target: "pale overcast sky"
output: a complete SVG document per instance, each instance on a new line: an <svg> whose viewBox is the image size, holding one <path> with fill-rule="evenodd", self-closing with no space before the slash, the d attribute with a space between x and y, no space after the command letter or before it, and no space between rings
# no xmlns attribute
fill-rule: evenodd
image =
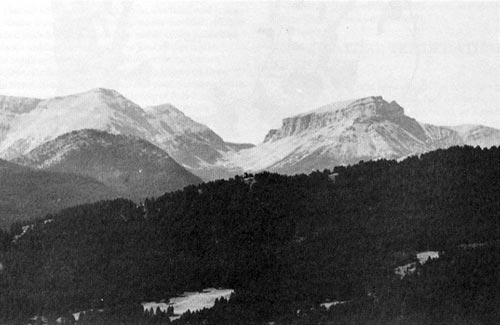
<svg viewBox="0 0 500 325"><path fill-rule="evenodd" d="M221 2L217 3L154 1L2 1L0 5L0 94L43 98L80 92L97 87L112 88L142 106L171 102L192 118L208 125L228 141L260 143L269 129L281 126L281 119L331 102L373 95L382 95L385 99L398 101L409 115L421 121L444 125L477 123L500 128L500 4L493 2L441 2L437 3L399 2L330 2L322 3L295 1L285 2Z"/></svg>

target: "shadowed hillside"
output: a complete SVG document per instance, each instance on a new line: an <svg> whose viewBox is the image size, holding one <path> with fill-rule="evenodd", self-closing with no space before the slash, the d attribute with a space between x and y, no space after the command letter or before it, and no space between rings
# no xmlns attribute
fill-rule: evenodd
<svg viewBox="0 0 500 325"><path fill-rule="evenodd" d="M115 198L119 196L118 192L89 177L71 174L36 170L0 160L0 227L5 228L14 222L17 222L43 216L49 213L54 213L63 208L79 204L94 202L100 200Z"/></svg>

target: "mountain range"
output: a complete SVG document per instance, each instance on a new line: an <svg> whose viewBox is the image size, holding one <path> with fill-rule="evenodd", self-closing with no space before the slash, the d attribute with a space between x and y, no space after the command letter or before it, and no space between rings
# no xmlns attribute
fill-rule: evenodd
<svg viewBox="0 0 500 325"><path fill-rule="evenodd" d="M207 127L192 120L175 107L168 104L151 107L142 108L114 90L97 88L83 93L61 97L50 98L45 100L13 97L0 97L0 158L11 160L29 152L42 144L68 132L84 129L96 129L115 134L131 135L148 141L164 150L184 167L206 179L214 179L228 176L226 169L213 164L227 153L250 147L250 144L236 144L224 142L217 134Z"/></svg>
<svg viewBox="0 0 500 325"><path fill-rule="evenodd" d="M114 90L97 88L83 93L46 99L0 96L0 158L5 160L4 175L6 170L20 170L25 177L31 177L35 189L43 188L42 182L52 174L57 180L63 175L79 186L86 179L85 187L66 191L72 196L91 185L98 189L82 197L96 199L123 196L137 201L205 181L231 177L244 172L272 171L284 174L308 173L314 170L331 169L335 166L353 164L362 160L387 159L398 159L450 146L465 145L488 147L500 144L500 130L480 125L436 126L420 122L406 115L403 108L395 101L388 102L380 96L375 96L334 103L300 114L283 119L281 128L270 130L262 143L256 145L226 142L210 128L191 119L174 106L167 104L142 108ZM6 186L2 179L2 191L23 194ZM7 221L19 215L14 213L0 216ZM51 210L42 207L31 209L40 213ZM68 204L79 203L79 200L68 200ZM66 206L65 201L53 207ZM62 199L58 193L55 200Z"/></svg>
<svg viewBox="0 0 500 325"><path fill-rule="evenodd" d="M283 119L281 128L270 130L262 143L255 146L251 144L238 144L227 142L205 125L194 121L172 105L166 104L142 108L114 90L98 88L79 94L42 100L38 99L0 96L0 158L17 161L38 168L46 168L38 163L22 157L41 145L69 132L85 129L96 129L113 134L128 135L143 139L158 147L189 171L205 180L210 180L229 177L239 173L269 170L287 174L306 173L316 169L331 168L336 165L352 164L362 160L386 158L395 159L455 145L478 145L484 147L500 144L500 130L480 125L467 125L451 127L421 123L406 115L403 108L394 101L388 102L379 96L375 96L335 103L304 113ZM54 151L48 155L57 156L60 144L49 147ZM39 150L47 151L47 146Z"/></svg>

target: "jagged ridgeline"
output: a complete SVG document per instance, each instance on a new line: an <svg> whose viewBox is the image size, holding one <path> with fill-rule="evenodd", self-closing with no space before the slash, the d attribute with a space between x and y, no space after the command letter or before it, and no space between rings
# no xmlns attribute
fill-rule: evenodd
<svg viewBox="0 0 500 325"><path fill-rule="evenodd" d="M375 320L384 323L394 320L433 320L435 310L441 316L482 323L493 317L499 302L498 274L500 262L497 248L468 253L473 261L484 260L480 286L468 286L474 273L462 253L453 253L461 244L490 243L500 239L500 148L453 147L405 159L401 162L384 160L366 162L307 175L285 176L268 172L189 186L182 190L148 199L141 206L123 199L73 207L29 224L14 225L10 234L3 233L0 278L0 322L5 323L39 314L60 314L93 308L128 306L135 310L140 302L167 299L181 292L212 287L232 288L237 293L223 307L182 318L177 322L202 323L209 320L218 324L275 321L284 324L311 324L320 322L300 315L297 310L313 313L323 301L351 301L342 310L321 314L323 320L338 319L341 311L359 323ZM416 252L425 250L450 252L443 262L427 263L435 272L426 275L424 290L418 290L418 277L401 281L394 273L393 268L409 259ZM432 303L418 304L423 294L439 293L443 299L432 295ZM463 277L458 287L453 286L452 276ZM437 281L432 274L449 280ZM332 181L332 171L339 175ZM456 269L463 266L466 273Z"/></svg>

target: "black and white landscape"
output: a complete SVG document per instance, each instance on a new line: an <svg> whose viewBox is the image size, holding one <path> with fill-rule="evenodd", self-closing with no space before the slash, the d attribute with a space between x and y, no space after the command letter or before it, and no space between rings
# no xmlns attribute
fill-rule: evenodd
<svg viewBox="0 0 500 325"><path fill-rule="evenodd" d="M114 90L98 88L84 93L44 100L9 97L2 97L3 132L0 142L0 156L34 168L65 171L88 175L87 166L78 166L92 159L89 155L97 154L96 158L109 160L100 164L126 164L130 170L138 171L142 169L139 157L133 162L125 162L125 152L108 152L109 157L103 157L101 152L105 147L127 148L131 157L139 147L142 151L142 159L151 159L147 152L153 150L156 159L169 155L187 170L207 181L230 177L245 172L272 171L284 174L307 173L336 166L356 163L362 160L384 159L398 159L442 148L465 145L488 147L500 144L500 130L480 125L436 126L419 122L404 114L404 108L394 101L387 102L381 95L334 103L294 116L283 119L282 128L270 130L262 143L255 145L226 142L212 130L188 117L180 110L169 104L142 108ZM175 189L196 182L192 179L179 181L179 186L165 189ZM95 171L94 177L101 181L112 176L98 175L101 171ZM118 175L122 173L108 166L109 173ZM76 132L86 129L100 130L104 132ZM142 139L145 143L134 143L134 138ZM181 173L177 170L167 172L175 175ZM153 191L143 197L159 194ZM77 155L86 155L88 159L81 159ZM155 166L156 170L166 168ZM130 136L125 138L116 135ZM101 169L105 167L91 167Z"/></svg>
<svg viewBox="0 0 500 325"><path fill-rule="evenodd" d="M0 69L0 182L0 324L270 324L279 325L344 324L497 324L500 320L500 127L498 97L500 71L497 4L348 2L222 3L104 1L91 4L58 1L8 2L0 4Z"/></svg>
<svg viewBox="0 0 500 325"><path fill-rule="evenodd" d="M288 325L330 322L389 322L395 317L417 323L440 319L472 319L487 322L492 319L465 305L462 296L488 295L492 300L472 302L482 308L496 308L495 287L463 288L477 281L485 282L498 271L498 264L484 263L479 274L463 271L499 257L500 130L478 125L440 127L421 123L406 115L399 104L376 96L332 104L283 120L282 128L270 131L262 143L256 145L228 143L207 127L197 123L169 104L143 109L113 90L95 89L84 93L44 100L3 97L2 158L1 173L1 215L2 243L3 306L7 323L39 316L32 321L56 320L81 324L132 323L250 323L274 320ZM460 295L450 308L446 303L433 312L435 300L444 294ZM438 275L443 282L463 281L459 286L435 287ZM401 314L402 303L412 311Z"/></svg>

